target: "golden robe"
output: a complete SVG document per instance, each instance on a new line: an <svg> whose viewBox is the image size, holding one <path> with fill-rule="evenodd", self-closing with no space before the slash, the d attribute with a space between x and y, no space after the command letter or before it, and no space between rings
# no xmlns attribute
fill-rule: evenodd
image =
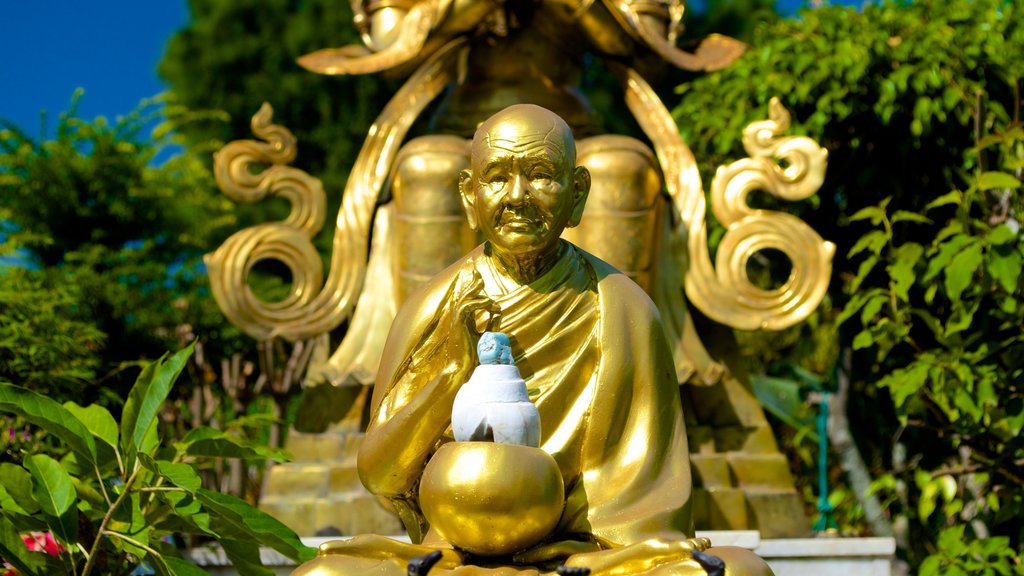
<svg viewBox="0 0 1024 576"><path fill-rule="evenodd" d="M510 337L513 355L541 416L541 448L553 456L561 471L566 489L566 507L550 541L575 541L585 545L567 550L568 564L621 573L704 574L689 556L690 549L705 549L708 543L694 540L690 507L691 482L686 438L673 361L655 306L638 285L599 259L562 240L558 263L533 283L520 286L497 270L481 246L441 273L403 304L389 335L373 396L372 417L359 458L360 476L370 491L388 499L402 518L415 544L403 544L382 537L364 536L323 546L319 557L295 574L403 574L406 561L435 547L450 548L429 532L417 502L418 482L428 458L444 443L453 440L450 423L454 394L476 366L475 347L451 345L465 301L491 313L478 321L489 330L505 332ZM432 574L536 574L548 571L526 565L486 568L463 565L463 555L447 549Z"/></svg>

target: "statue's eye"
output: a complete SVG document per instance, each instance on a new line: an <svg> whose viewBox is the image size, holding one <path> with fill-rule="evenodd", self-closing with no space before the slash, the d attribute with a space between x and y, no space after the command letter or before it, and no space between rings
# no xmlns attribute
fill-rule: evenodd
<svg viewBox="0 0 1024 576"><path fill-rule="evenodd" d="M502 186L507 183L507 177L503 175L495 175L490 177L486 180L486 184L494 186Z"/></svg>

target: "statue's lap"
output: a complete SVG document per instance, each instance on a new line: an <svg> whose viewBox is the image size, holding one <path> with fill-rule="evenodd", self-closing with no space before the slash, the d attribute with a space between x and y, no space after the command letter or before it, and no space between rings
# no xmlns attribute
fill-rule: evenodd
<svg viewBox="0 0 1024 576"><path fill-rule="evenodd" d="M556 574L555 570L544 567L490 564L484 559L477 558L469 562L461 552L448 548L437 548L403 542L377 535L361 535L348 540L331 541L322 545L317 558L303 565L293 572L293 576L351 576L360 575L401 576L407 574L407 565L411 560L439 549L443 556L428 573L438 576L452 575L469 576L546 576ZM565 560L565 565L591 568L591 576L639 574L651 576L702 576L708 572L690 556L691 550L705 548L707 541L702 539L672 541L658 538L616 548L572 555ZM772 573L765 562L751 551L736 547L709 547L703 553L723 559L726 567L725 576L770 576Z"/></svg>

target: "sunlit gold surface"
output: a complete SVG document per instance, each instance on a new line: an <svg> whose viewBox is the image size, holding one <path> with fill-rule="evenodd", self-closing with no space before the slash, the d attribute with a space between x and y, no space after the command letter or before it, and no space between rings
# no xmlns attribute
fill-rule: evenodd
<svg viewBox="0 0 1024 576"><path fill-rule="evenodd" d="M566 123L545 109L527 105L512 107L483 123L474 136L470 166L460 177L460 188L470 224L488 241L429 282L402 306L389 335L374 392L371 421L359 455L359 476L370 491L387 498L399 512L415 544L405 545L366 538L322 547L317 559L301 567L295 574L400 574L402 563L432 547L473 549L486 555L508 553L540 539L551 529L547 515L558 516L552 534L534 547L494 562L447 551L438 574L539 574L562 562L593 569L593 574L705 574L691 553L708 547L707 541L692 539L687 443L671 355L653 303L634 281L561 239L562 231L579 223L590 186L589 171L576 165L574 141ZM483 329L509 333L513 355L540 414L543 435L540 450L517 455L528 448L451 443L450 417L454 396L472 371L474 345ZM741 550L731 562L732 574L771 574L755 555ZM565 499L551 500L559 481L565 486Z"/></svg>
<svg viewBox="0 0 1024 576"><path fill-rule="evenodd" d="M459 548L475 554L491 556L516 553L534 545L550 534L561 516L564 500L563 480L556 461L543 450L526 446L488 442L455 442L445 444L431 458L424 470L419 489L419 501L426 519L442 538Z"/></svg>
<svg viewBox="0 0 1024 576"><path fill-rule="evenodd" d="M324 201L320 181L286 165L294 156L294 139L284 127L270 124L271 110L268 104L253 118L254 132L270 142L234 141L215 155L215 171L220 189L240 201L256 201L269 194L285 194L293 203L292 213L286 221L252 227L232 235L217 251L205 257L214 295L228 319L253 337L262 339L279 336L297 340L330 331L350 315L363 283L367 258L367 243L376 202L404 136L423 108L453 79L453 64L461 47L457 40L436 53L390 101L369 133L346 186L334 236L332 260L326 284L321 284L319 257L310 240L324 218ZM262 259L279 259L292 269L293 283L291 294L281 302L268 303L254 296L246 281L254 265ZM252 167L270 163L271 167L253 175ZM304 195L290 192L308 188L313 191Z"/></svg>

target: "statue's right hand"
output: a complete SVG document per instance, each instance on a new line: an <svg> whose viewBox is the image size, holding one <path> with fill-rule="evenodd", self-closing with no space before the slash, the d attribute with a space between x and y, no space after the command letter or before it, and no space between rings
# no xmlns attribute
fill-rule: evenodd
<svg viewBox="0 0 1024 576"><path fill-rule="evenodd" d="M501 311L499 306L486 294L481 276L475 269L461 271L457 279L453 295L454 301L449 330L448 349L450 361L461 362L472 358L476 343L483 332L496 325Z"/></svg>

